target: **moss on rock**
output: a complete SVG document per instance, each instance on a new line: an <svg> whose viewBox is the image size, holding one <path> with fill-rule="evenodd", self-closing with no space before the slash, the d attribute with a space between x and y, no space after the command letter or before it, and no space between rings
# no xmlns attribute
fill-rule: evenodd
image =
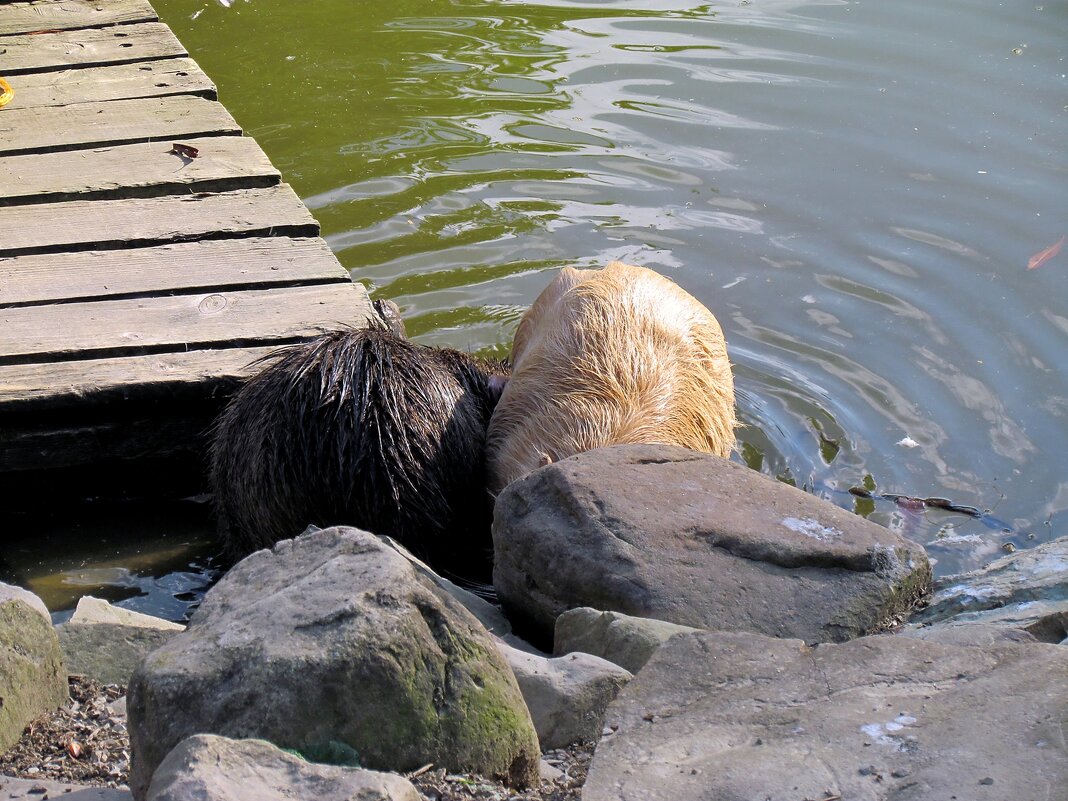
<svg viewBox="0 0 1068 801"><path fill-rule="evenodd" d="M58 639L52 626L41 613L20 600L8 600L0 603L0 753L18 741L26 724L40 715L63 705L68 697L67 676Z"/></svg>

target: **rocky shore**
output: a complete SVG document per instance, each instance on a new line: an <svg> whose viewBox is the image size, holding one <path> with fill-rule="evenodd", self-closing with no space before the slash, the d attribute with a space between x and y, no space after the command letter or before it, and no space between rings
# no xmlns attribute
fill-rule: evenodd
<svg viewBox="0 0 1068 801"><path fill-rule="evenodd" d="M512 484L498 498L494 522L494 584L504 611L440 578L390 540L348 527L310 531L242 560L209 592L187 628L84 599L71 621L55 627L40 600L19 588L0 586L0 775L0 794L12 798L70 797L78 801L307 798L416 799L583 799L587 801L723 799L922 801L1059 801L1068 786L1068 537L1008 555L978 572L933 581L924 548L842 509L719 458L657 445L600 449L552 464Z"/></svg>

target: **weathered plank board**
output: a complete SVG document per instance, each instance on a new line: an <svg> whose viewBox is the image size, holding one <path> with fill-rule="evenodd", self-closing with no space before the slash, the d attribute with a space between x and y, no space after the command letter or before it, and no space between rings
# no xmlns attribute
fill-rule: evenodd
<svg viewBox="0 0 1068 801"><path fill-rule="evenodd" d="M96 356L102 358L154 350L160 352L204 348L216 345L252 346L307 337L342 326L361 323L366 317L366 297L351 284L331 284L320 286L210 293L0 309L0 363L13 364Z"/></svg>
<svg viewBox="0 0 1068 801"><path fill-rule="evenodd" d="M14 109L183 94L193 94L212 99L217 97L216 87L192 59L182 58L90 68L73 68L60 71L24 74L10 80L16 88L15 97L5 109L5 113Z"/></svg>
<svg viewBox="0 0 1068 801"><path fill-rule="evenodd" d="M80 201L7 207L3 209L4 228L0 243L0 256L46 251L122 247L198 239L264 235L318 236L318 224L288 185L281 184L274 187L227 192L139 199Z"/></svg>
<svg viewBox="0 0 1068 801"><path fill-rule="evenodd" d="M199 157L190 159L171 152L171 141L165 141L42 154L18 155L0 158L0 206L22 203L113 197L142 197L167 193L215 191L273 185L280 181L280 175L253 139L239 136L181 137L176 140L198 149Z"/></svg>
<svg viewBox="0 0 1068 801"><path fill-rule="evenodd" d="M0 411L36 411L59 406L71 406L89 402L103 403L121 398L131 400L208 394L211 388L246 377L257 369L255 362L275 351L276 345L248 348L233 348L113 358L26 364L0 365Z"/></svg>
<svg viewBox="0 0 1068 801"><path fill-rule="evenodd" d="M17 82L11 81L11 76L23 73L60 69L77 66L88 67L187 56L187 52L167 26L161 23L145 23L140 24L32 35L14 35L0 38L1 61L4 77L17 89Z"/></svg>
<svg viewBox="0 0 1068 801"><path fill-rule="evenodd" d="M167 97L120 100L107 102L19 109L5 109L0 118L0 156L79 148L96 147L122 143L205 135L231 135L239 133L241 129L221 104L201 97L180 95Z"/></svg>
<svg viewBox="0 0 1068 801"><path fill-rule="evenodd" d="M31 3L17 3L0 6L0 36L38 31L95 27L135 22L150 22L158 20L158 16L146 0L42 0Z"/></svg>
<svg viewBox="0 0 1068 801"><path fill-rule="evenodd" d="M102 461L115 459L134 460L139 472L145 469L146 459L173 459L184 454L201 454L197 460L202 463L205 434L221 404L212 405L202 402L193 407L172 409L172 414L147 417L126 417L74 423L60 420L53 426L14 426L4 429L0 458L1 491L6 493L12 483L11 476L27 470L48 470L49 480L54 481L55 469L82 465L90 467L98 478ZM4 503L21 502L22 498L12 499L5 497Z"/></svg>
<svg viewBox="0 0 1068 801"><path fill-rule="evenodd" d="M0 260L0 306L166 293L227 288L231 290L273 286L321 283L349 283L349 276L321 238L292 239L285 236L243 239L206 240L124 250L27 255Z"/></svg>

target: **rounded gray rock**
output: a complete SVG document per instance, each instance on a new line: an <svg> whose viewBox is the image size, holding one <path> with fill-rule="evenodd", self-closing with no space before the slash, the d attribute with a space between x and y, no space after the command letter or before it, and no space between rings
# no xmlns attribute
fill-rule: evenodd
<svg viewBox="0 0 1068 801"><path fill-rule="evenodd" d="M212 733L240 739L260 738L314 759L328 753L376 770L408 771L430 762L450 770L476 772L522 786L536 782L540 754L534 730L516 682L485 629L461 604L416 571L408 561L372 534L349 528L331 528L283 542L242 560L208 593L186 629L146 658L129 683L128 710L133 757L130 784L136 798L143 798L153 772L173 746L191 734Z"/></svg>
<svg viewBox="0 0 1068 801"><path fill-rule="evenodd" d="M497 498L493 527L495 553L494 584L509 615L547 640L560 613L580 605L711 630L743 630L813 642L842 641L878 630L902 619L931 584L931 570L923 547L832 504L722 458L668 446L633 445L596 449L544 467L509 485Z"/></svg>
<svg viewBox="0 0 1068 801"><path fill-rule="evenodd" d="M46 610L42 613L44 606L35 595L8 585L0 585L0 657L0 754L19 741L25 725L38 716L62 706L68 698L68 679L58 639Z"/></svg>
<svg viewBox="0 0 1068 801"><path fill-rule="evenodd" d="M214 735L196 735L183 741L170 752L156 771L148 792L148 801L291 801L295 799L313 799L322 801L420 801L420 796L412 784L400 776L360 769L310 763L261 740L235 740Z"/></svg>

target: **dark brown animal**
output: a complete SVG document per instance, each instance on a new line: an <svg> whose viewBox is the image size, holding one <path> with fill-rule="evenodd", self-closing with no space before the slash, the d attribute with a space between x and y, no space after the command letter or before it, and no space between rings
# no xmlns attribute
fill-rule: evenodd
<svg viewBox="0 0 1068 801"><path fill-rule="evenodd" d="M365 329L338 331L278 352L234 397L215 425L211 454L211 478L226 551L234 559L300 533L309 525L348 524L393 537L441 571L479 578L489 566L491 500L485 489L484 446L489 419L507 375L503 365L475 358L459 351L421 346L395 333L398 320L384 314L384 321Z"/></svg>

